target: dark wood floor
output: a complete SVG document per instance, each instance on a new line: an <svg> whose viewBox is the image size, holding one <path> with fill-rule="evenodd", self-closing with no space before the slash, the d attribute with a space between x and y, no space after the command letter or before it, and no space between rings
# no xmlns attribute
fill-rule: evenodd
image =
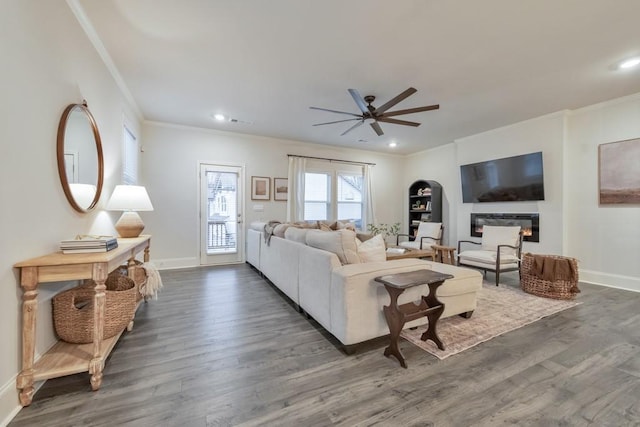
<svg viewBox="0 0 640 427"><path fill-rule="evenodd" d="M165 286L158 299L140 307L133 332L125 334L107 362L101 390L91 393L87 373L47 381L36 395L31 406L22 409L10 426L227 426L244 425L289 426L376 425L401 426L492 426L508 424L522 426L640 426L640 294L581 284L580 305L494 339L442 361L403 341L401 345L410 367L405 370L381 354L387 341L379 339L361 346L353 356L344 355L335 339L311 320L298 313L289 301L247 265L165 271L162 275Z"/></svg>

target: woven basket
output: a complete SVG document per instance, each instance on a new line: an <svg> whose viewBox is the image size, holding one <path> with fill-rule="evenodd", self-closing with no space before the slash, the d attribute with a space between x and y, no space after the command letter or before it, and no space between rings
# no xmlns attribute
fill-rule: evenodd
<svg viewBox="0 0 640 427"><path fill-rule="evenodd" d="M145 295L144 291L147 280L147 273L144 267L142 262L135 260L135 264L133 267L133 271L132 278L136 286L137 290L136 297L136 301L140 301ZM117 269L110 273L107 279L107 288L109 288L108 283L111 278L112 281L114 277L122 277L120 276L128 277L128 265L120 265Z"/></svg>
<svg viewBox="0 0 640 427"><path fill-rule="evenodd" d="M534 256L528 252L522 255L522 262L521 287L525 292L539 296L556 299L573 299L580 291L578 287L578 273L577 260L573 258L551 255L545 255L545 257L560 260L569 260L575 273L573 280L562 280L558 279L553 281L544 280L536 276L534 269Z"/></svg>
<svg viewBox="0 0 640 427"><path fill-rule="evenodd" d="M68 342L81 344L93 342L94 307L95 283L92 281L88 281L83 285L61 292L53 297L53 314L55 331L61 339ZM121 278L111 279L109 286L123 290L106 290L103 337L105 339L113 337L127 327L134 316L136 305L136 296L137 290L134 282L126 277L121 276Z"/></svg>

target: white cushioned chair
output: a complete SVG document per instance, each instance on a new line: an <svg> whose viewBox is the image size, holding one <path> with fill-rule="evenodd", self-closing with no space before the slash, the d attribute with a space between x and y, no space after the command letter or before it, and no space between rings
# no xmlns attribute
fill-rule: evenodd
<svg viewBox="0 0 640 427"><path fill-rule="evenodd" d="M440 245L442 237L443 231L442 223L438 222L421 222L417 230L414 241L404 241L400 242L400 236L410 237L408 234L397 234L396 246L412 249L417 249L432 250L431 245Z"/></svg>
<svg viewBox="0 0 640 427"><path fill-rule="evenodd" d="M490 226L484 225L483 229L482 242L477 242L465 240L458 241L458 265L478 268L487 271L491 271L495 272L496 280L496 287L499 283L500 273L510 271L520 271L522 242L522 234L521 227L517 226ZM477 245L481 247L477 250L462 250L462 243Z"/></svg>

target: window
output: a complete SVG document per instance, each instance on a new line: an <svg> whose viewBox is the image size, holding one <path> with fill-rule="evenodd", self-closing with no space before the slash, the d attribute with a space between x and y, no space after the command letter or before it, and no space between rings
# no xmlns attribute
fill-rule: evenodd
<svg viewBox="0 0 640 427"><path fill-rule="evenodd" d="M315 162L309 166L305 175L305 187L304 220L326 220L330 221L341 220L355 222L358 228L362 228L363 204L363 177L362 166Z"/></svg>

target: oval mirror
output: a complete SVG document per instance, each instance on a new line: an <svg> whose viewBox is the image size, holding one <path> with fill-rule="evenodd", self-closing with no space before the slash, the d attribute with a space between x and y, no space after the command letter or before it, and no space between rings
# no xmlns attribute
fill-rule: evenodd
<svg viewBox="0 0 640 427"><path fill-rule="evenodd" d="M95 207L100 197L103 183L103 156L100 135L95 121L85 102L81 104L72 104L66 107L60 120L57 137L57 159L59 175L65 195L73 208L79 212L88 212Z"/></svg>

